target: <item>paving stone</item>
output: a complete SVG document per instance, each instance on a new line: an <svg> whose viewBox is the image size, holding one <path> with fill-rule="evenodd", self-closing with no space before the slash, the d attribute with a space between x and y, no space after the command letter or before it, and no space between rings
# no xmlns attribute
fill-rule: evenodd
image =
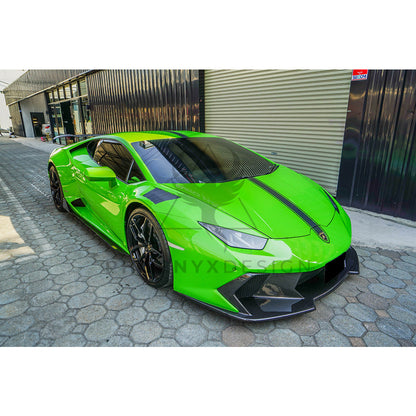
<svg viewBox="0 0 416 416"><path fill-rule="evenodd" d="M83 257L72 261L72 266L74 267L83 268L89 266L93 264L95 260L93 258L89 257Z"/></svg>
<svg viewBox="0 0 416 416"><path fill-rule="evenodd" d="M162 332L162 328L158 322L153 322L145 321L134 326L130 334L130 338L136 343L148 344L160 337Z"/></svg>
<svg viewBox="0 0 416 416"><path fill-rule="evenodd" d="M84 282L72 282L63 286L61 290L61 294L65 296L71 296L82 293L83 292L88 288L88 285Z"/></svg>
<svg viewBox="0 0 416 416"><path fill-rule="evenodd" d="M392 318L404 323L413 325L416 324L416 313L409 310L400 306L399 306L394 305L389 308L387 312L389 313Z"/></svg>
<svg viewBox="0 0 416 416"><path fill-rule="evenodd" d="M25 284L25 290L27 294L36 294L41 292L45 292L53 286L53 281L52 281L48 279L42 279L44 280L37 281L29 284Z"/></svg>
<svg viewBox="0 0 416 416"><path fill-rule="evenodd" d="M209 311L207 311L202 317L201 323L207 328L207 329L221 331L232 324L232 320L229 318L220 314ZM190 315L193 316L200 316L198 315ZM250 329L248 325L248 329Z"/></svg>
<svg viewBox="0 0 416 416"><path fill-rule="evenodd" d="M85 267L81 269L80 270L80 275L86 277L90 277L99 273L103 270L102 269L100 266L96 265L90 265L92 266Z"/></svg>
<svg viewBox="0 0 416 416"><path fill-rule="evenodd" d="M43 307L31 308L31 312L34 317L37 321L49 321L58 318L64 314L67 309L66 305L62 303L54 303Z"/></svg>
<svg viewBox="0 0 416 416"><path fill-rule="evenodd" d="M30 315L26 314L25 315L21 315L7 320L0 324L0 335L3 336L7 336L7 337L16 335L20 333L28 330L35 322L34 318Z"/></svg>
<svg viewBox="0 0 416 416"><path fill-rule="evenodd" d="M333 309L330 307L326 305L320 300L319 300L315 302L316 308L316 310L309 313L308 314L311 318L317 321L329 321L334 315Z"/></svg>
<svg viewBox="0 0 416 416"><path fill-rule="evenodd" d="M178 328L185 324L187 322L188 316L184 311L176 309L170 309L161 313L159 320L160 323L163 327L168 328Z"/></svg>
<svg viewBox="0 0 416 416"><path fill-rule="evenodd" d="M249 329L253 331L253 333L263 334L267 334L271 332L275 327L275 321L267 321L265 322L244 322L244 326ZM227 326L231 325L232 320L228 318L225 319L229 320L226 322L229 322Z"/></svg>
<svg viewBox="0 0 416 416"><path fill-rule="evenodd" d="M2 292L7 290L12 289L19 285L20 281L16 278L11 278L1 281L0 282L0 291Z"/></svg>
<svg viewBox="0 0 416 416"><path fill-rule="evenodd" d="M412 273L416 273L416 265L407 262L401 261L396 261L394 264L395 267L404 271Z"/></svg>
<svg viewBox="0 0 416 416"><path fill-rule="evenodd" d="M203 326L196 324L186 324L177 330L176 339L179 344L183 346L200 346L203 342L207 340L208 332Z"/></svg>
<svg viewBox="0 0 416 416"><path fill-rule="evenodd" d="M48 272L44 270L36 270L38 271L31 272L26 274L22 276L20 276L21 280L26 283L38 281L45 278L48 274Z"/></svg>
<svg viewBox="0 0 416 416"><path fill-rule="evenodd" d="M22 289L11 289L0 293L0 305L8 304L20 299L25 296L25 291Z"/></svg>
<svg viewBox="0 0 416 416"><path fill-rule="evenodd" d="M360 321L356 319L349 316L335 316L331 321L331 323L336 330L349 337L361 337L365 332L365 328Z"/></svg>
<svg viewBox="0 0 416 416"><path fill-rule="evenodd" d="M396 259L394 260L400 259L400 254L397 252L390 250L384 249L380 249L379 252L381 255L389 257L392 259Z"/></svg>
<svg viewBox="0 0 416 416"><path fill-rule="evenodd" d="M80 334L69 334L57 339L56 339L53 345L55 347L80 347L85 346L87 342L84 336Z"/></svg>
<svg viewBox="0 0 416 416"><path fill-rule="evenodd" d="M165 296L156 296L149 299L144 303L144 308L149 312L158 313L162 312L166 310L171 306L171 302L170 299Z"/></svg>
<svg viewBox="0 0 416 416"><path fill-rule="evenodd" d="M376 324L374 323L376 322L365 322L364 325L367 331L378 332L378 329Z"/></svg>
<svg viewBox="0 0 416 416"><path fill-rule="evenodd" d="M79 250L73 250L75 251L67 252L66 254L66 258L71 261L72 260L76 260L84 258L88 255L88 253L87 251Z"/></svg>
<svg viewBox="0 0 416 416"><path fill-rule="evenodd" d="M276 328L268 334L269 339L272 346L287 347L296 347L301 346L301 340L299 336L293 331L289 329L281 328Z"/></svg>
<svg viewBox="0 0 416 416"><path fill-rule="evenodd" d="M116 295L109 299L105 304L106 307L111 310L121 310L128 307L132 304L133 300L132 296L126 295Z"/></svg>
<svg viewBox="0 0 416 416"><path fill-rule="evenodd" d="M357 296L360 292L357 288L355 284L351 282L348 279L342 283L336 290L336 293L341 296L346 297L353 297Z"/></svg>
<svg viewBox="0 0 416 416"><path fill-rule="evenodd" d="M410 295L406 295L404 294L398 296L397 299L399 303L408 309L414 312L416 312L416 298Z"/></svg>
<svg viewBox="0 0 416 416"><path fill-rule="evenodd" d="M364 304L374 309L384 310L388 308L391 302L387 299L379 296L372 293L362 293L357 296L357 298L360 303Z"/></svg>
<svg viewBox="0 0 416 416"><path fill-rule="evenodd" d="M304 346L316 346L316 344L315 340L313 336L301 336L301 341L302 341Z"/></svg>
<svg viewBox="0 0 416 416"><path fill-rule="evenodd" d="M349 339L353 347L364 347L366 346L364 342L361 338L351 337Z"/></svg>
<svg viewBox="0 0 416 416"><path fill-rule="evenodd" d="M63 317L56 320L50 322L44 327L40 333L41 338L49 338L54 339L59 338L70 333L72 329L76 326L74 319L70 317Z"/></svg>
<svg viewBox="0 0 416 416"><path fill-rule="evenodd" d="M97 296L98 297L102 297L109 298L115 295L119 294L122 288L119 284L110 283L105 285L98 287L96 291L95 292Z"/></svg>
<svg viewBox="0 0 416 416"><path fill-rule="evenodd" d="M28 308L29 306L27 302L23 300L19 300L14 302L13 302L0 307L0 319L8 319L20 315L25 312Z"/></svg>
<svg viewBox="0 0 416 416"><path fill-rule="evenodd" d="M55 255L44 260L43 262L44 266L46 266L49 268L66 262L66 257L61 255L56 255L56 252Z"/></svg>
<svg viewBox="0 0 416 416"><path fill-rule="evenodd" d="M363 304L357 303L349 303L351 304L347 305L345 309L348 314L352 317L360 321L367 322L375 322L378 317L377 313L371 308Z"/></svg>
<svg viewBox="0 0 416 416"><path fill-rule="evenodd" d="M99 274L88 279L86 282L89 286L103 286L111 282L111 278L108 275L104 274Z"/></svg>
<svg viewBox="0 0 416 416"><path fill-rule="evenodd" d="M388 335L396 339L399 338L407 339L411 339L413 334L409 327L405 324L396 320L388 318L380 318L376 323L379 330Z"/></svg>
<svg viewBox="0 0 416 416"><path fill-rule="evenodd" d="M408 279L408 280L412 279L412 275L406 271L404 270L393 268L386 270L386 273L396 278L401 279Z"/></svg>
<svg viewBox="0 0 416 416"><path fill-rule="evenodd" d="M200 346L203 347L222 347L226 346L221 342L219 341L215 341L209 340L205 342Z"/></svg>
<svg viewBox="0 0 416 416"><path fill-rule="evenodd" d="M400 279L396 278L389 275L386 275L382 274L384 275L379 275L378 280L380 283L391 288L395 289L399 288L403 288L407 285Z"/></svg>
<svg viewBox="0 0 416 416"><path fill-rule="evenodd" d="M144 285L135 289L131 292L131 296L132 296L136 299L147 299L151 297L156 295L157 291L156 289L148 285Z"/></svg>
<svg viewBox="0 0 416 416"><path fill-rule="evenodd" d="M38 294L33 297L30 302L32 306L44 306L50 304L54 302L60 297L60 293L57 291L46 291Z"/></svg>
<svg viewBox="0 0 416 416"><path fill-rule="evenodd" d="M86 306L93 304L96 297L93 293L83 293L76 295L71 298L68 303L69 308L79 309L83 308Z"/></svg>
<svg viewBox="0 0 416 416"><path fill-rule="evenodd" d="M49 269L49 273L53 275L58 275L70 272L72 269L72 265L68 263L62 263L64 264L59 264L55 266L50 267Z"/></svg>
<svg viewBox="0 0 416 416"><path fill-rule="evenodd" d="M379 283L373 283L368 286L368 287L371 292L381 297L389 299L393 298L397 295L396 294L395 290L389 287Z"/></svg>
<svg viewBox="0 0 416 416"><path fill-rule="evenodd" d="M111 276L119 278L128 276L132 275L136 276L136 280L137 279L137 275L135 272L132 267L128 266L129 267L124 266L122 267L116 267L112 269L111 270Z"/></svg>
<svg viewBox="0 0 416 416"><path fill-rule="evenodd" d="M85 332L85 336L87 340L92 341L103 341L109 339L114 333L117 330L118 326L114 320L103 319L98 321L91 323L88 327Z"/></svg>
<svg viewBox="0 0 416 416"><path fill-rule="evenodd" d="M355 249L357 253L359 256L363 256L368 257L372 255L373 254L369 251L365 249L357 247L355 247Z"/></svg>
<svg viewBox="0 0 416 416"><path fill-rule="evenodd" d="M144 320L146 316L146 312L142 309L144 308L134 307L130 307L130 308L123 310L119 312L116 319L119 324L122 325L127 325L132 326L143 321L145 321Z"/></svg>
<svg viewBox="0 0 416 416"><path fill-rule="evenodd" d="M71 272L52 276L55 283L61 285L69 284L70 283L79 280L80 276L78 272L72 271Z"/></svg>
<svg viewBox="0 0 416 416"><path fill-rule="evenodd" d="M222 331L222 340L225 345L235 347L246 347L251 345L254 343L255 337L252 331L244 326L238 325L229 326L229 327Z"/></svg>
<svg viewBox="0 0 416 416"><path fill-rule="evenodd" d="M3 346L8 347L32 347L37 345L40 339L39 333L35 332L25 332L18 335L12 337L7 340L3 345Z"/></svg>
<svg viewBox="0 0 416 416"><path fill-rule="evenodd" d="M365 267L374 271L384 271L386 268L387 267L383 264L379 262L371 260L365 260L363 263L364 267Z"/></svg>
<svg viewBox="0 0 416 416"><path fill-rule="evenodd" d="M416 258L415 256L403 255L402 254L401 259L402 261L415 265L416 265Z"/></svg>
<svg viewBox="0 0 416 416"><path fill-rule="evenodd" d="M101 344L101 346L114 347L131 347L134 345L133 343L128 337L124 336L114 335L109 340L105 341Z"/></svg>
<svg viewBox="0 0 416 416"><path fill-rule="evenodd" d="M413 297L416 298L416 285L410 285L406 288L406 292Z"/></svg>
<svg viewBox="0 0 416 416"><path fill-rule="evenodd" d="M150 346L153 347L180 347L180 345L174 339L170 338L160 338L150 343Z"/></svg>
<svg viewBox="0 0 416 416"><path fill-rule="evenodd" d="M311 336L318 332L320 328L317 321L311 318L308 313L308 315L302 315L287 319L284 319L277 322L276 325L277 328L283 328L290 329L299 335Z"/></svg>
<svg viewBox="0 0 416 416"><path fill-rule="evenodd" d="M364 341L368 347L393 347L400 346L400 344L393 338L383 333L379 332L368 332L363 338Z"/></svg>
<svg viewBox="0 0 416 416"><path fill-rule="evenodd" d="M349 339L343 335L333 330L321 330L315 335L315 339L318 346L325 347L347 347L351 346Z"/></svg>
<svg viewBox="0 0 416 416"><path fill-rule="evenodd" d="M99 305L91 305L83 308L76 314L76 318L79 323L84 323L89 324L102 318L103 318L106 313L106 311L104 307Z"/></svg>
<svg viewBox="0 0 416 416"><path fill-rule="evenodd" d="M321 299L322 302L328 306L333 308L336 307L342 308L346 306L347 302L345 298L346 297L341 296L334 292L333 292Z"/></svg>

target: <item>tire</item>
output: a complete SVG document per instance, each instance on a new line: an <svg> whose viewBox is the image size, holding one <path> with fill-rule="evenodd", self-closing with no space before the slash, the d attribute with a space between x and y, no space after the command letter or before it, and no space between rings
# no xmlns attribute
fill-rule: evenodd
<svg viewBox="0 0 416 416"><path fill-rule="evenodd" d="M171 286L173 278L173 270L171 257L167 241L162 229L156 219L150 212L143 208L136 208L130 215L127 221L126 228L126 235L128 247L133 264L137 272L148 285L157 288Z"/></svg>
<svg viewBox="0 0 416 416"><path fill-rule="evenodd" d="M65 210L63 205L64 199L64 197L61 184L59 177L59 175L55 167L55 166L52 165L49 170L49 176L51 192L54 204L57 210L61 212L65 212L67 210Z"/></svg>

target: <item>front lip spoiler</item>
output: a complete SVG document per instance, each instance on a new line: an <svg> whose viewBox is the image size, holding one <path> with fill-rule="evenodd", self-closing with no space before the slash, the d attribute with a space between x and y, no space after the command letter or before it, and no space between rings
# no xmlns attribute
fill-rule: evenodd
<svg viewBox="0 0 416 416"><path fill-rule="evenodd" d="M287 277L286 281L296 279L297 286L282 288L292 294L287 296L259 296L255 294L244 299L239 298L236 294L241 287L250 279L255 276L260 276L260 274L249 274L239 282L240 277L219 288L218 291L237 308L240 312L232 312L184 295L201 305L238 320L259 322L286 318L316 310L315 301L327 295L333 291L346 279L349 274L359 274L359 263L357 253L351 246L347 251L333 261L340 259L343 261L344 268L333 276L329 278L325 278L325 269L328 276L330 269L326 269L332 262L328 263L325 267L314 272L308 272L313 277L308 281L300 282L306 273L293 274ZM282 282L285 276L277 274L271 275L263 274L263 283L267 282L267 276L272 276L270 279Z"/></svg>

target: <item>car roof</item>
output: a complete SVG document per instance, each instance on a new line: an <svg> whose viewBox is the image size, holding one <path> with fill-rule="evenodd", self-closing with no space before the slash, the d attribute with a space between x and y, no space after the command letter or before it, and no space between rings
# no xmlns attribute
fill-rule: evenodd
<svg viewBox="0 0 416 416"><path fill-rule="evenodd" d="M106 137L118 137L123 139L131 143L141 141L145 141L163 139L176 138L199 137L215 137L211 134L207 134L193 131L182 131L154 131L132 132L123 132L106 135Z"/></svg>

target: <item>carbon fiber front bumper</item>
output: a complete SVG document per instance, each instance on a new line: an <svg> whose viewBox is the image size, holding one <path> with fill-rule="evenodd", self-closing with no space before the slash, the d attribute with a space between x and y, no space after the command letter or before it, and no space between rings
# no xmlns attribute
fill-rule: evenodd
<svg viewBox="0 0 416 416"><path fill-rule="evenodd" d="M359 264L358 257L352 246L346 252L321 268L310 272L296 273L269 273L248 273L222 286L218 290L239 312L235 313L202 302L198 302L219 312L240 320L249 321L263 321L288 317L316 310L315 301L331 292L342 283L349 274L359 274Z"/></svg>

